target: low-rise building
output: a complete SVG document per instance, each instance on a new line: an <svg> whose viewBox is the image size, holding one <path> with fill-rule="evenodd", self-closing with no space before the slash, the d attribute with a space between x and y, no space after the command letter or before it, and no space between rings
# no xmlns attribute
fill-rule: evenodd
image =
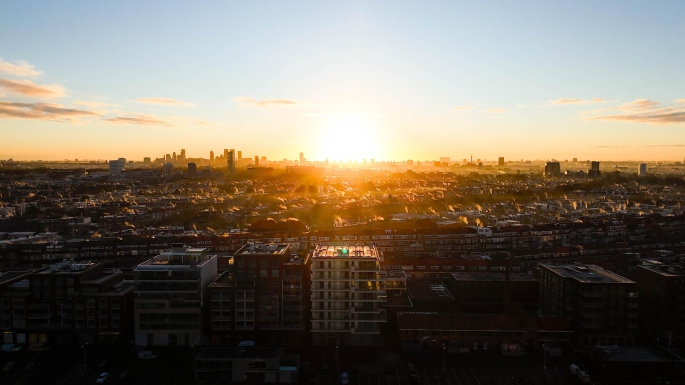
<svg viewBox="0 0 685 385"><path fill-rule="evenodd" d="M299 355L289 355L284 353L282 348L232 347L204 347L194 359L195 379L197 383L254 383L293 384L297 382L300 360Z"/></svg>

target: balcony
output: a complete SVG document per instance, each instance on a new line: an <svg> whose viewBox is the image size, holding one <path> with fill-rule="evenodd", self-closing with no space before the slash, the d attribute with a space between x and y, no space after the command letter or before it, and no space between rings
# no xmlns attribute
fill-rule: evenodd
<svg viewBox="0 0 685 385"><path fill-rule="evenodd" d="M351 330L350 330L352 334L380 334L380 330L378 328L374 327L366 327L366 325L359 325L359 326L351 328Z"/></svg>
<svg viewBox="0 0 685 385"><path fill-rule="evenodd" d="M350 309L352 313L378 313L382 311L383 309L379 307L371 306L356 306L358 307L352 306Z"/></svg>
<svg viewBox="0 0 685 385"><path fill-rule="evenodd" d="M583 297L588 298L602 298L603 294L604 293L598 292L594 292L584 291L582 294Z"/></svg>
<svg viewBox="0 0 685 385"><path fill-rule="evenodd" d="M285 295L283 296L283 300L300 300L302 299L302 295L300 294L298 295Z"/></svg>

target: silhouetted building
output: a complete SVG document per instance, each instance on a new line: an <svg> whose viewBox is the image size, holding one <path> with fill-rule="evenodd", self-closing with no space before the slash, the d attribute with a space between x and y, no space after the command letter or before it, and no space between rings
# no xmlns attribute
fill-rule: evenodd
<svg viewBox="0 0 685 385"><path fill-rule="evenodd" d="M244 346L236 347L204 347L194 359L195 382L216 384L221 383L281 384L293 384L298 383L298 377L300 362L300 355L284 354L283 348L265 348Z"/></svg>
<svg viewBox="0 0 685 385"><path fill-rule="evenodd" d="M498 166L503 166L505 165L505 161L504 157L499 157L498 160Z"/></svg>
<svg viewBox="0 0 685 385"><path fill-rule="evenodd" d="M557 176L561 174L560 164L557 160L553 162L547 162L545 166L545 175L548 176Z"/></svg>
<svg viewBox="0 0 685 385"><path fill-rule="evenodd" d="M603 269L595 265L541 265L540 274L540 314L560 316L572 320L577 345L583 347L603 345L633 346L634 336L637 332L638 302L637 288L635 283L619 275Z"/></svg>
<svg viewBox="0 0 685 385"><path fill-rule="evenodd" d="M654 342L658 339L661 345L682 347L685 343L685 267L682 262L666 263L655 261L646 261L644 265L638 266L634 271L634 277L640 298L641 331L647 336L649 341Z"/></svg>
<svg viewBox="0 0 685 385"><path fill-rule="evenodd" d="M304 165L305 161L304 154L303 152L300 152L299 157L299 164L300 166Z"/></svg>
<svg viewBox="0 0 685 385"><path fill-rule="evenodd" d="M109 172L111 176L115 176L120 174L125 168L126 163L126 159L124 158L120 158L116 160L110 160L109 163Z"/></svg>
<svg viewBox="0 0 685 385"><path fill-rule="evenodd" d="M285 345L296 346L304 343L309 316L309 259L291 255L289 244L250 244L243 247L234 254L234 274L224 273L210 285L212 338L214 343L235 343L245 340L257 341L266 345Z"/></svg>
<svg viewBox="0 0 685 385"><path fill-rule="evenodd" d="M588 171L588 176L591 177L597 177L601 176L600 166L600 162L596 161L592 161L591 163L591 167Z"/></svg>
<svg viewBox="0 0 685 385"><path fill-rule="evenodd" d="M209 158L209 163L212 164L213 164L215 159L214 158L214 152L212 151L210 151Z"/></svg>
<svg viewBox="0 0 685 385"><path fill-rule="evenodd" d="M197 175L197 168L196 163L190 162L192 163L188 163L188 176L192 178L195 178Z"/></svg>
<svg viewBox="0 0 685 385"><path fill-rule="evenodd" d="M228 175L231 177L235 176L235 154L234 150L232 150L227 152L227 159Z"/></svg>

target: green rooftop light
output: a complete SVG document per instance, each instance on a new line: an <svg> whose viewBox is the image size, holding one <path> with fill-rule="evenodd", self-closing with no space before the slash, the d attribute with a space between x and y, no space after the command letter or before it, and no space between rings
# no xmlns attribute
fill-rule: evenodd
<svg viewBox="0 0 685 385"><path fill-rule="evenodd" d="M344 254L347 254L348 252L348 250L345 246L342 250L343 255Z"/></svg>

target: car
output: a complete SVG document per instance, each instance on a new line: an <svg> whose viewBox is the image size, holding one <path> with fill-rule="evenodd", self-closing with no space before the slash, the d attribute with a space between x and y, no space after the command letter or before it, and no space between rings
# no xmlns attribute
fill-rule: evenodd
<svg viewBox="0 0 685 385"><path fill-rule="evenodd" d="M1 352L2 351L7 352L17 352L22 349L21 348L21 347L15 344L5 344L0 347Z"/></svg>
<svg viewBox="0 0 685 385"><path fill-rule="evenodd" d="M96 381L96 383L103 383L108 379L109 375L107 372L102 372L98 377Z"/></svg>
<svg viewBox="0 0 685 385"><path fill-rule="evenodd" d="M344 385L348 385L349 383L349 381L348 376L346 372L343 372L341 376L341 384Z"/></svg>
<svg viewBox="0 0 685 385"><path fill-rule="evenodd" d="M1 370L4 372L8 372L12 370L16 365L16 363L14 362L9 362L9 363L5 365L5 367Z"/></svg>
<svg viewBox="0 0 685 385"><path fill-rule="evenodd" d="M138 352L138 358L141 359L154 359L158 357L158 354L152 351L142 351Z"/></svg>

